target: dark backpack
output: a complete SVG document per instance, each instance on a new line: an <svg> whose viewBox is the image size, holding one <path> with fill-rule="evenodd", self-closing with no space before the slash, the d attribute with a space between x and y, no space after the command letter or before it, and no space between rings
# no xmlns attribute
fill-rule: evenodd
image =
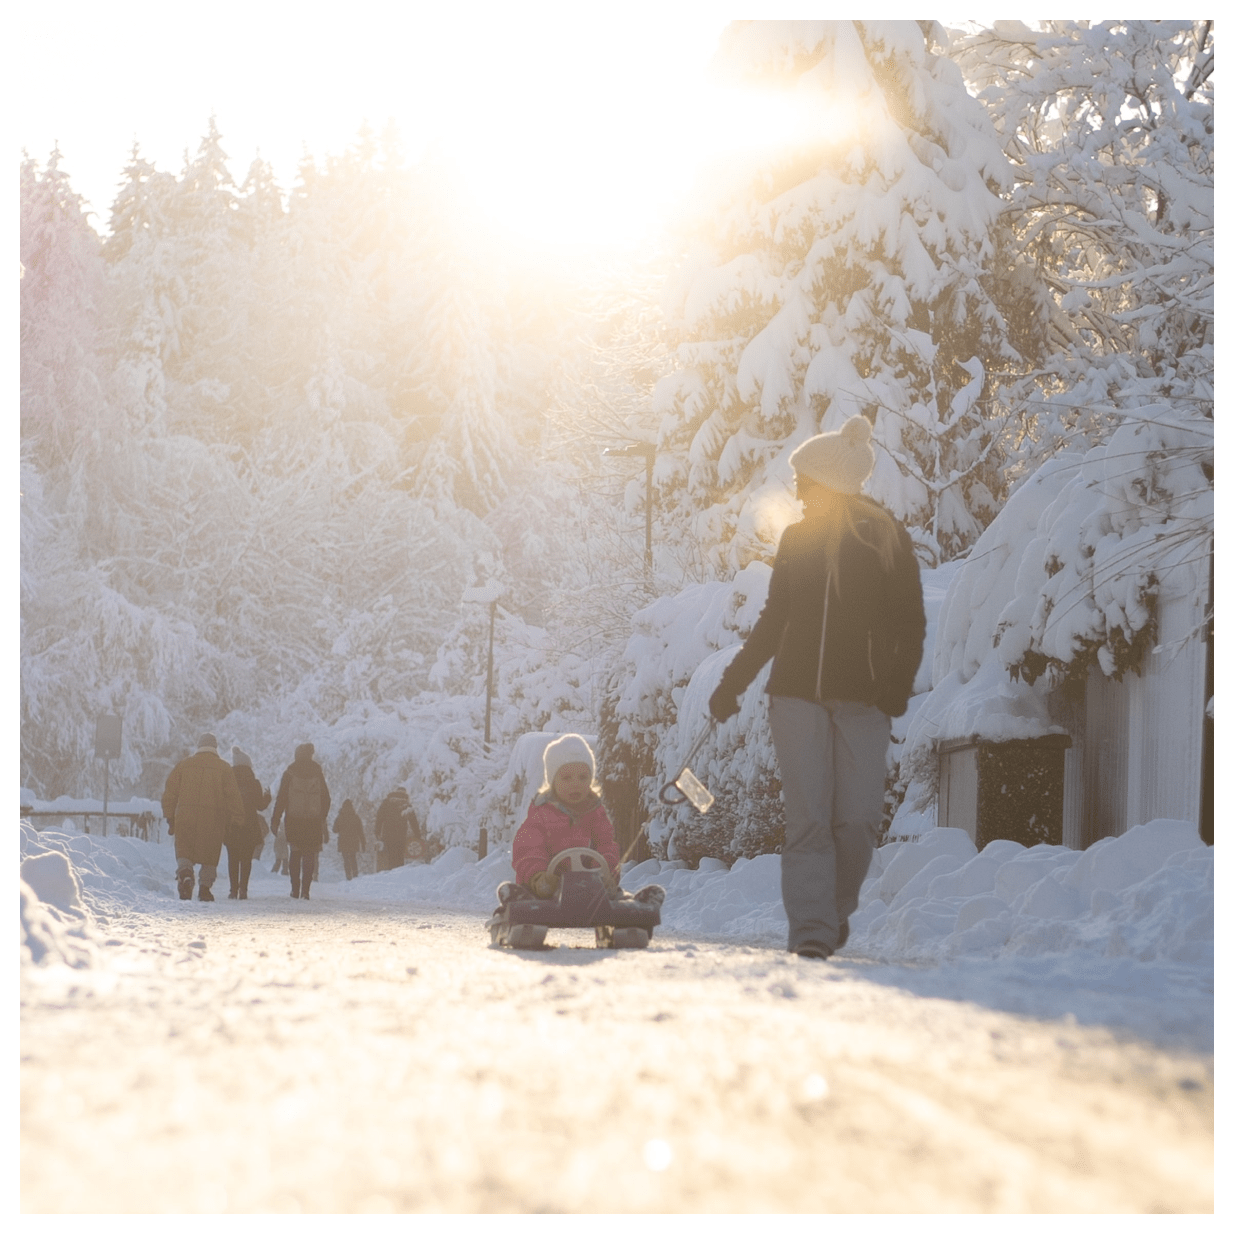
<svg viewBox="0 0 1234 1234"><path fill-rule="evenodd" d="M314 822L320 820L322 814L319 776L313 775L301 775L293 770L290 777L287 811L288 819L300 822Z"/></svg>

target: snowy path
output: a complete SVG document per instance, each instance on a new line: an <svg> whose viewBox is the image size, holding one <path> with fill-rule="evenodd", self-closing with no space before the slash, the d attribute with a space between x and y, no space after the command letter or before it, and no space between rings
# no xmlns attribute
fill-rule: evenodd
<svg viewBox="0 0 1234 1234"><path fill-rule="evenodd" d="M107 963L89 970L22 968L22 1206L24 1211L614 1211L1091 1212L1212 1211L1212 1055L1169 1053L1098 1028L1041 1021L907 990L886 967L858 961L807 962L767 948L657 936L649 952L596 952L582 932L558 936L564 946L534 954L492 950L475 916L408 905L332 900L328 884L308 903L290 901L281 882L263 878L248 903L172 903L111 925Z"/></svg>

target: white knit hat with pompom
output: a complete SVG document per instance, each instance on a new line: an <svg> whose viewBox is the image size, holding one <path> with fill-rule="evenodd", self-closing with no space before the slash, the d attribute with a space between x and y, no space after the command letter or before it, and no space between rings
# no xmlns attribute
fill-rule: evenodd
<svg viewBox="0 0 1234 1234"><path fill-rule="evenodd" d="M862 415L854 415L848 419L839 431L819 434L802 443L792 454L789 461L796 472L828 488L847 495L857 495L873 470L875 455L871 444L872 428L869 421Z"/></svg>
<svg viewBox="0 0 1234 1234"><path fill-rule="evenodd" d="M594 778L595 768L594 755L585 738L576 734L567 734L551 742L545 749L544 758L545 784L550 787L558 771L563 767L573 762L588 765Z"/></svg>

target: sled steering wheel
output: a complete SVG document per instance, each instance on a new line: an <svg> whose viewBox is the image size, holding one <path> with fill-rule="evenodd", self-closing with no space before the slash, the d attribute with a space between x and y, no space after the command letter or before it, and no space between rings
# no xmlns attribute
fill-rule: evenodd
<svg viewBox="0 0 1234 1234"><path fill-rule="evenodd" d="M602 873L609 871L606 860L596 850L585 847L575 847L560 851L552 859L547 868L548 874L555 874L562 865L572 871L584 872L590 870L597 870ZM592 864L584 864L589 860Z"/></svg>

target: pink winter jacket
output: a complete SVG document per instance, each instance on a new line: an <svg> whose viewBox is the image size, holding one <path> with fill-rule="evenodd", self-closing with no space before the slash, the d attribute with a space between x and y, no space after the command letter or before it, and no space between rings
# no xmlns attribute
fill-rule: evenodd
<svg viewBox="0 0 1234 1234"><path fill-rule="evenodd" d="M593 796L593 804L575 819L545 793L533 801L526 819L516 833L513 841L512 860L518 883L527 884L534 873L546 870L553 855L570 848L587 847L595 849L608 863L610 871L616 871L620 855L616 844L612 825L599 798Z"/></svg>

